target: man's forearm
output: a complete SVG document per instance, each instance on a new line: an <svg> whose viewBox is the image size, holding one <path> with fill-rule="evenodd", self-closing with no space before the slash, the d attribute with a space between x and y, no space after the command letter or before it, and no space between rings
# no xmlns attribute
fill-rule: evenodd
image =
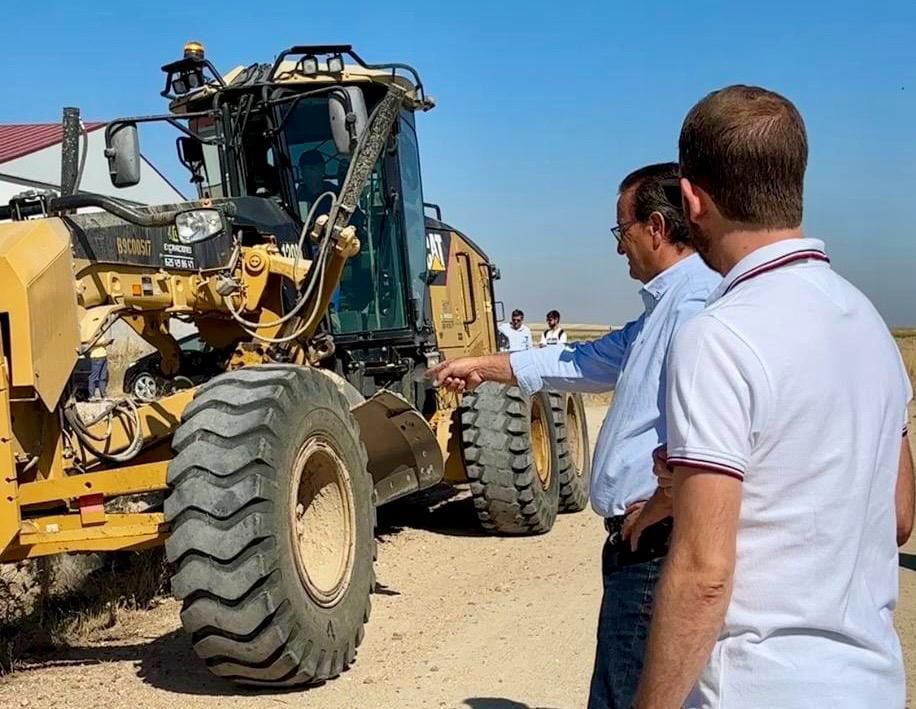
<svg viewBox="0 0 916 709"><path fill-rule="evenodd" d="M675 709L681 707L703 670L721 630L731 595L736 561L736 539L741 497L741 481L716 473L695 472L677 465L674 470L673 511L674 529L668 558L657 590L644 667L635 704L639 709Z"/></svg>
<svg viewBox="0 0 916 709"><path fill-rule="evenodd" d="M510 384L516 384L516 379L511 366L510 357L510 353L498 353L500 354L487 355L474 358L474 371L480 376L482 380Z"/></svg>
<svg viewBox="0 0 916 709"><path fill-rule="evenodd" d="M907 542L912 532L914 520L914 507L916 507L916 481L914 481L914 474L913 461L908 440L905 436L902 441L898 474L895 493L895 499L897 530L897 542L899 547Z"/></svg>
<svg viewBox="0 0 916 709"><path fill-rule="evenodd" d="M718 579L696 568L686 559L669 556L656 596L646 658L635 705L639 709L679 709L707 663L712 648L720 632L731 593L731 580Z"/></svg>

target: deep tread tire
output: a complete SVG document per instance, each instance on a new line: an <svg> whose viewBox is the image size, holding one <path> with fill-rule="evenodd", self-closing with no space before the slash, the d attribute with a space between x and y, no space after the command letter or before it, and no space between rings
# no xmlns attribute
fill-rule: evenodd
<svg viewBox="0 0 916 709"><path fill-rule="evenodd" d="M516 387L486 382L472 392L464 394L460 414L462 445L466 468L477 516L483 528L494 533L519 535L547 533L552 527L558 511L559 488L556 434L547 393L537 393L550 441L549 454L552 471L546 489L538 476L531 450L531 418L532 402Z"/></svg>
<svg viewBox="0 0 916 709"><path fill-rule="evenodd" d="M559 512L564 513L573 513L583 511L588 506L591 468L591 460L584 404L580 394L551 392L549 395L557 434L559 469ZM570 431L568 414L570 407L574 407L576 432ZM572 449L578 445L581 454L577 455ZM578 443L574 442L570 435L578 435Z"/></svg>
<svg viewBox="0 0 916 709"><path fill-rule="evenodd" d="M204 384L186 410L172 441L177 454L167 469L170 493L165 502L165 514L173 529L166 543L167 559L176 566L171 589L183 603L181 619L195 650L214 673L241 684L291 686L321 682L341 674L353 661L369 615L373 574L375 513L372 481L367 470L367 454L359 436L359 426L334 383L319 372L296 366L270 365L243 369L221 375ZM312 600L297 570L291 503L294 461L306 442L317 437L332 447L348 471L354 521L350 579L337 602L327 608Z"/></svg>

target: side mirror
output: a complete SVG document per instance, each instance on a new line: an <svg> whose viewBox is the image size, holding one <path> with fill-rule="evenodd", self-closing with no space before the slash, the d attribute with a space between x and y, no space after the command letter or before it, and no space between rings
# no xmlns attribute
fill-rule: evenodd
<svg viewBox="0 0 916 709"><path fill-rule="evenodd" d="M116 123L109 125L106 131L106 147L105 154L108 160L109 170L111 181L114 186L120 188L134 186L140 182L140 157L137 127L135 123Z"/></svg>
<svg viewBox="0 0 916 709"><path fill-rule="evenodd" d="M350 86L341 88L330 95L328 104L330 124L337 152L343 155L350 155L358 140L365 130L368 124L368 114L363 92L357 87Z"/></svg>
<svg viewBox="0 0 916 709"><path fill-rule="evenodd" d="M180 162L187 167L198 165L204 161L203 145L200 141L187 136L181 136L177 138L177 148Z"/></svg>

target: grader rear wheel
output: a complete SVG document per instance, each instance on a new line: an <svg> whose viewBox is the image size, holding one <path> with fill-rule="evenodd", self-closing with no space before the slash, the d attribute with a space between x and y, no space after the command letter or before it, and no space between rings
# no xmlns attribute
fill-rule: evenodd
<svg viewBox="0 0 916 709"><path fill-rule="evenodd" d="M463 452L478 519L485 529L502 534L539 534L551 530L557 514L559 485L556 431L549 399L546 394L540 393L528 398L516 387L487 383L464 395L461 413L461 431Z"/></svg>
<svg viewBox="0 0 916 709"><path fill-rule="evenodd" d="M240 369L220 376L203 386L188 408L172 443L179 453L169 466L170 493L164 507L173 531L166 544L167 557L177 568L172 580L173 593L183 601L182 620L196 652L214 673L241 684L284 686L315 683L337 676L353 661L369 612L369 594L373 584L374 524L373 488L357 423L335 385L320 372L299 367L274 365Z"/></svg>
<svg viewBox="0 0 916 709"><path fill-rule="evenodd" d="M550 393L550 400L554 421L557 432L559 467L559 512L580 512L588 506L591 465L591 460L584 404L580 394L565 393Z"/></svg>

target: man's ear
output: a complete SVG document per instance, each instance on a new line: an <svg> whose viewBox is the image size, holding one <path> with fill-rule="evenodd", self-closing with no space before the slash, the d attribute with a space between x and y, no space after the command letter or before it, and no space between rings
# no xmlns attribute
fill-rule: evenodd
<svg viewBox="0 0 916 709"><path fill-rule="evenodd" d="M667 224L662 214L656 211L651 213L646 223L649 233L652 237L654 250L660 248L664 241Z"/></svg>
<svg viewBox="0 0 916 709"><path fill-rule="evenodd" d="M702 190L685 178L681 178L680 183L684 213L688 221L696 223L703 217L706 210L704 202L705 192L701 197Z"/></svg>

